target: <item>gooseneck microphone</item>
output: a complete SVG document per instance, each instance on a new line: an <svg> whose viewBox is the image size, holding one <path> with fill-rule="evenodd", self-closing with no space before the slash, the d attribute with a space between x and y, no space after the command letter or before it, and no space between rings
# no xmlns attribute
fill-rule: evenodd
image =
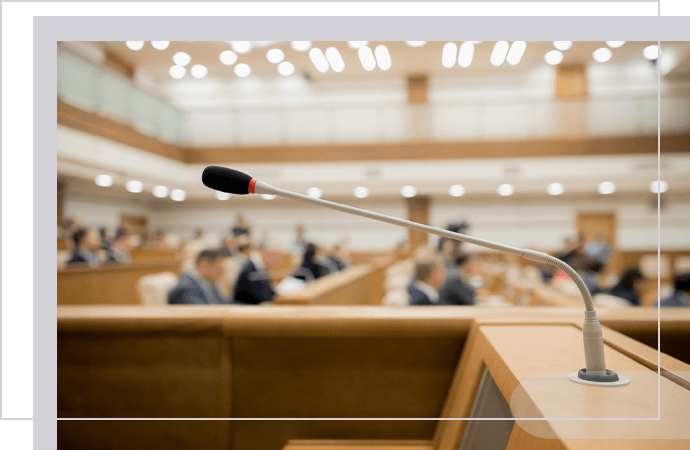
<svg viewBox="0 0 690 450"><path fill-rule="evenodd" d="M262 194L275 195L322 206L331 209L395 225L418 230L432 234L523 257L529 260L551 265L565 272L576 284L583 298L585 305L585 320L583 326L583 334L586 368L569 375L570 380L585 384L610 386L629 384L629 379L606 369L605 363L602 330L593 307L591 295L582 279L577 272L564 262L550 255L541 252L509 246L393 217L280 189L255 179L245 173L232 169L216 166L209 166L203 171L202 178L204 185L212 189L228 193L241 195L252 194Z"/></svg>

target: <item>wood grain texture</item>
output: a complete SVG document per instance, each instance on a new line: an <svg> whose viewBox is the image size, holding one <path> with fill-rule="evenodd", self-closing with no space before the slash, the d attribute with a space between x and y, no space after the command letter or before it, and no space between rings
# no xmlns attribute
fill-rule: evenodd
<svg viewBox="0 0 690 450"><path fill-rule="evenodd" d="M433 450L431 442L427 440L329 440L290 440L282 450Z"/></svg>

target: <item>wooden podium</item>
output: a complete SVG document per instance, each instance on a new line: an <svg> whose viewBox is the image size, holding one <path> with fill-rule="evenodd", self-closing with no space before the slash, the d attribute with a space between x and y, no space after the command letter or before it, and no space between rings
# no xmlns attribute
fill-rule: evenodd
<svg viewBox="0 0 690 450"><path fill-rule="evenodd" d="M656 329L656 309L599 311L604 333L607 367L631 378L630 386L597 388L568 381L567 374L584 367L581 327L583 313L580 309L439 307L242 307L224 306L148 308L128 307L59 307L58 312L58 418L221 418L258 420L168 421L58 421L59 448L170 448L310 450L341 449L380 450L455 450L461 448L558 449L690 448L687 426L690 421L690 365L663 353L657 364L657 351L609 327L633 334L638 329ZM675 337L690 337L690 310L672 309L662 311L662 335L668 328ZM659 387L661 392L661 420L540 420L571 418L656 418ZM506 419L485 421L453 420L467 417ZM661 368L660 386L655 370ZM351 418L380 420L337 420Z"/></svg>

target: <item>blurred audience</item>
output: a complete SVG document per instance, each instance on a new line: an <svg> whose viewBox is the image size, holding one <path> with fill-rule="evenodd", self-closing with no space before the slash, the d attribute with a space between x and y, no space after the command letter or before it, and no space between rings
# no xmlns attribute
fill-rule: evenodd
<svg viewBox="0 0 690 450"><path fill-rule="evenodd" d="M593 296L603 291L600 286L599 277L606 265L600 260L594 259L588 259L584 264L584 269L581 274L580 274L591 295Z"/></svg>
<svg viewBox="0 0 690 450"><path fill-rule="evenodd" d="M441 238L438 245L438 249L443 261L446 274L445 280L439 291L439 294L443 304L456 305L471 305L475 304L475 292L468 279L467 274L463 267L470 261L470 255L462 252L462 241L453 240L445 238ZM464 234L469 227L467 223L463 222L457 222L449 225L447 229L452 232Z"/></svg>
<svg viewBox="0 0 690 450"><path fill-rule="evenodd" d="M407 290L410 297L410 305L436 305L441 304L441 299L438 290L443 283L445 276L444 264L442 258L435 252L427 247L422 247L415 252L414 261L414 277L407 286Z"/></svg>
<svg viewBox="0 0 690 450"><path fill-rule="evenodd" d="M298 224L295 229L295 238L293 242L292 251L293 254L304 255L307 245L309 242L306 236L306 233L304 225Z"/></svg>
<svg viewBox="0 0 690 450"><path fill-rule="evenodd" d="M294 274L294 278L300 279L308 282L319 278L323 276L328 275L329 271L325 265L317 261L317 255L319 248L313 243L306 243L302 261L299 267Z"/></svg>
<svg viewBox="0 0 690 450"><path fill-rule="evenodd" d="M245 219L242 215L238 215L236 219L236 224L232 227L231 232L234 237L237 237L243 235L249 235L251 232L249 225Z"/></svg>
<svg viewBox="0 0 690 450"><path fill-rule="evenodd" d="M690 273L683 273L681 274L677 274L674 278L674 290L672 294L662 299L658 304L660 307L686 307L690 306Z"/></svg>
<svg viewBox="0 0 690 450"><path fill-rule="evenodd" d="M74 232L72 236L73 248L70 258L67 262L67 264L75 264L86 263L92 266L98 265L98 258L95 252L100 249L100 244L97 235L91 230L84 228L80 228Z"/></svg>
<svg viewBox="0 0 690 450"><path fill-rule="evenodd" d="M244 235L239 243L238 250L243 260L241 264L241 269L234 288L234 302L240 304L258 304L272 301L275 294L270 283L270 278L264 267L260 254L254 251L253 245L248 235Z"/></svg>
<svg viewBox="0 0 690 450"><path fill-rule="evenodd" d="M182 274L179 282L175 288L169 293L168 300L168 304L227 304L231 302L221 294L216 285L220 280L223 274L223 262L220 253L216 250L203 250L197 255L195 263L195 268Z"/></svg>
<svg viewBox="0 0 690 450"><path fill-rule="evenodd" d="M640 283L644 278L639 269L635 268L629 268L622 275L619 282L611 289L607 293L610 295L625 299L633 306L640 306Z"/></svg>
<svg viewBox="0 0 690 450"><path fill-rule="evenodd" d="M606 266L610 259L612 250L612 247L607 238L603 233L596 233L593 240L585 244L584 249L584 256L589 260L598 261L602 266Z"/></svg>
<svg viewBox="0 0 690 450"><path fill-rule="evenodd" d="M118 227L116 234L112 241L106 250L106 261L110 262L127 263L131 263L131 249L129 241L129 236L126 229L123 227Z"/></svg>

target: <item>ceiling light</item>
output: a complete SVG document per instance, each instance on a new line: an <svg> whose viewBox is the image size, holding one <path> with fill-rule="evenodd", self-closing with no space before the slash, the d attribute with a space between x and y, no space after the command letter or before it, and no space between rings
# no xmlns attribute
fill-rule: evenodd
<svg viewBox="0 0 690 450"><path fill-rule="evenodd" d="M160 50L164 50L168 48L170 43L170 41L151 41L151 44L155 49Z"/></svg>
<svg viewBox="0 0 690 450"><path fill-rule="evenodd" d="M359 49L365 46L370 42L368 41L347 41L348 46L352 49Z"/></svg>
<svg viewBox="0 0 690 450"><path fill-rule="evenodd" d="M594 51L592 55L593 59L597 62L601 63L606 62L610 60L612 56L612 53L610 49L605 47L603 47Z"/></svg>
<svg viewBox="0 0 690 450"><path fill-rule="evenodd" d="M218 191L216 191L215 194L216 199L220 200L221 201L226 201L230 199L231 198L231 194L229 193Z"/></svg>
<svg viewBox="0 0 690 450"><path fill-rule="evenodd" d="M357 198L364 198L368 197L369 193L369 189L363 186L360 186L354 189L354 196Z"/></svg>
<svg viewBox="0 0 690 450"><path fill-rule="evenodd" d="M321 198L322 194L322 190L317 187L312 187L307 190L307 194L309 197L316 198Z"/></svg>
<svg viewBox="0 0 690 450"><path fill-rule="evenodd" d="M126 41L126 46L130 49L136 51L140 50L144 47L145 41Z"/></svg>
<svg viewBox="0 0 690 450"><path fill-rule="evenodd" d="M186 68L182 66L178 65L174 65L169 69L169 73L172 77L176 79L180 79L184 77L186 73Z"/></svg>
<svg viewBox="0 0 690 450"><path fill-rule="evenodd" d="M251 74L251 70L250 66L244 63L239 63L241 64L237 64L234 68L234 72L237 76L242 78L246 77Z"/></svg>
<svg viewBox="0 0 690 450"><path fill-rule="evenodd" d="M508 196L512 195L515 191L515 189L513 185L509 184L501 184L498 188L497 190L499 195L504 196Z"/></svg>
<svg viewBox="0 0 690 450"><path fill-rule="evenodd" d="M564 185L561 183L552 183L547 186L547 193L551 195L561 195L564 191Z"/></svg>
<svg viewBox="0 0 690 450"><path fill-rule="evenodd" d="M205 66L197 64L191 67L190 72L193 77L199 79L203 78L208 74L208 70Z"/></svg>
<svg viewBox="0 0 690 450"><path fill-rule="evenodd" d="M183 66L187 66L191 61L191 56L188 54L184 52L177 52L173 57L173 62L177 65Z"/></svg>
<svg viewBox="0 0 690 450"><path fill-rule="evenodd" d="M269 62L276 64L279 63L284 60L285 55L284 54L282 50L274 48L269 50L266 55Z"/></svg>
<svg viewBox="0 0 690 450"><path fill-rule="evenodd" d="M511 46L506 59L510 65L517 65L520 61L526 49L526 41L515 41Z"/></svg>
<svg viewBox="0 0 690 450"><path fill-rule="evenodd" d="M170 198L174 201L183 201L185 200L187 195L185 191L181 189L173 189L170 193Z"/></svg>
<svg viewBox="0 0 690 450"><path fill-rule="evenodd" d="M428 42L426 41L405 41L407 45L414 48L418 48L423 46Z"/></svg>
<svg viewBox="0 0 690 450"><path fill-rule="evenodd" d="M652 45L645 47L643 50L643 57L649 60L653 60L658 59L659 55L659 50L657 45Z"/></svg>
<svg viewBox="0 0 690 450"><path fill-rule="evenodd" d="M469 67L472 61L474 50L474 44L468 42L464 42L460 47L458 57L458 66L465 68Z"/></svg>
<svg viewBox="0 0 690 450"><path fill-rule="evenodd" d="M449 194L453 197L460 197L464 195L465 193L465 188L461 185L452 185L449 190Z"/></svg>
<svg viewBox="0 0 690 450"><path fill-rule="evenodd" d="M612 182L603 182L598 184L598 192L605 195L614 193L616 189L616 185Z"/></svg>
<svg viewBox="0 0 690 450"><path fill-rule="evenodd" d="M563 51L567 50L572 47L573 42L571 41L554 41L553 43L554 47L558 50Z"/></svg>
<svg viewBox="0 0 690 450"><path fill-rule="evenodd" d="M442 63L443 67L447 68L451 68L455 65L458 52L458 48L456 44L452 42L449 42L444 45L442 52Z"/></svg>
<svg viewBox="0 0 690 450"><path fill-rule="evenodd" d="M268 194L261 194L260 196L265 200L271 200L275 199L276 195Z"/></svg>
<svg viewBox="0 0 690 450"><path fill-rule="evenodd" d="M316 48L312 48L309 52L309 56L311 60L316 68L320 73L324 73L328 71L329 67L328 61L323 53L320 49Z"/></svg>
<svg viewBox="0 0 690 450"><path fill-rule="evenodd" d="M342 58L337 49L333 47L330 47L326 50L325 55L331 67L334 71L339 73L343 71L345 66L344 62Z"/></svg>
<svg viewBox="0 0 690 450"><path fill-rule="evenodd" d="M545 62L550 65L557 65L561 63L563 59L563 55L560 51L556 50L552 50L547 53L544 57Z"/></svg>
<svg viewBox="0 0 690 450"><path fill-rule="evenodd" d="M252 48L252 45L250 41L231 41L231 46L234 51L239 54L245 54L250 52Z"/></svg>
<svg viewBox="0 0 690 450"><path fill-rule="evenodd" d="M414 186L408 185L409 186L404 186L401 190L401 195L406 198L410 198L415 196L417 192L416 188Z"/></svg>
<svg viewBox="0 0 690 450"><path fill-rule="evenodd" d="M666 181L662 181L658 182L657 181L653 181L650 185L650 191L655 194L659 193L659 189L658 186L660 186L660 192L663 193L667 191L668 189L668 184Z"/></svg>
<svg viewBox="0 0 690 450"><path fill-rule="evenodd" d="M152 193L155 197L159 198L163 198L167 197L169 189L165 186L159 185L157 186L156 186L152 189Z"/></svg>
<svg viewBox="0 0 690 450"><path fill-rule="evenodd" d="M495 45L491 55L490 60L491 64L497 67L502 65L505 60L509 48L509 44L505 41L498 41Z"/></svg>
<svg viewBox="0 0 690 450"><path fill-rule="evenodd" d="M100 174L95 177L95 184L102 187L108 187L112 186L113 182L113 177L110 175L104 174Z"/></svg>
<svg viewBox="0 0 690 450"><path fill-rule="evenodd" d="M362 64L363 68L367 71L371 71L375 69L376 63L372 50L368 46L364 46L358 50L358 55Z"/></svg>
<svg viewBox="0 0 690 450"><path fill-rule="evenodd" d="M310 41L291 41L290 45L293 50L301 52L309 50L312 46L312 42Z"/></svg>
<svg viewBox="0 0 690 450"><path fill-rule="evenodd" d="M227 51L223 51L220 55L220 60L222 64L227 65L232 65L236 63L238 59L238 57L236 53L230 50L225 50Z"/></svg>
<svg viewBox="0 0 690 450"><path fill-rule="evenodd" d="M295 65L290 62L285 61L278 64L278 73L284 76L288 76L292 75L295 71Z"/></svg>
<svg viewBox="0 0 690 450"><path fill-rule="evenodd" d="M379 45L375 48L374 52L377 62L378 67L385 72L391 68L391 58L388 50L385 45Z"/></svg>
<svg viewBox="0 0 690 450"><path fill-rule="evenodd" d="M618 48L622 47L625 43L627 41L606 41L606 44L611 48Z"/></svg>
<svg viewBox="0 0 690 450"><path fill-rule="evenodd" d="M135 193L141 193L143 190L143 183L140 181L131 180L126 183L126 189L128 192Z"/></svg>

